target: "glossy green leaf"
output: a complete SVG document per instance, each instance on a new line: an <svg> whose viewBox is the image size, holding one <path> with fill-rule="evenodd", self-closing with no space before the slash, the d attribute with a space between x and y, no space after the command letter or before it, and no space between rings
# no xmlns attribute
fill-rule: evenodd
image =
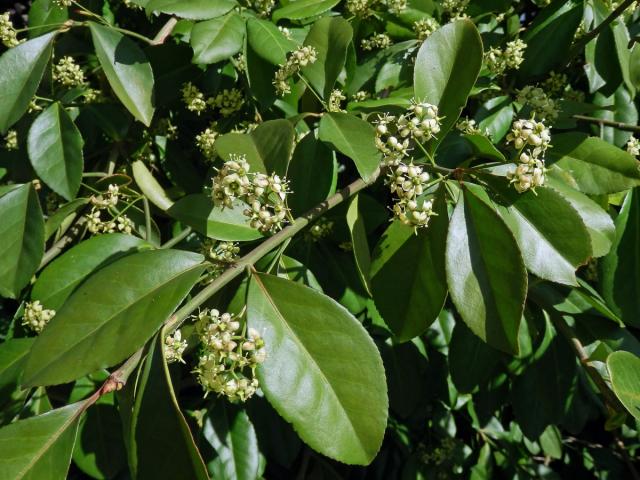
<svg viewBox="0 0 640 480"><path fill-rule="evenodd" d="M0 76L0 133L5 134L8 128L18 121L27 110L30 102L37 91L45 69L51 55L52 46L56 33L50 33L30 40L6 51L0 57L0 72L4 72Z"/></svg>
<svg viewBox="0 0 640 480"><path fill-rule="evenodd" d="M504 156L491 142L491 140L484 135L478 134L474 134L470 135L462 135L470 145L475 155L480 158L484 158L499 162L505 162L506 160Z"/></svg>
<svg viewBox="0 0 640 480"><path fill-rule="evenodd" d="M51 215L46 220L44 228L44 233L45 241L55 234L58 228L64 224L70 216L74 214L85 205L90 202L88 198L77 198L77 199L62 205Z"/></svg>
<svg viewBox="0 0 640 480"><path fill-rule="evenodd" d="M519 79L528 83L531 77L539 77L565 62L574 38L575 33L582 19L583 7L582 2L572 1L556 2L541 11L528 29L523 39L527 44L524 54L524 60L518 72Z"/></svg>
<svg viewBox="0 0 640 480"><path fill-rule="evenodd" d="M485 343L462 322L456 322L449 345L448 365L452 380L458 391L462 393L471 393L477 386L482 384L490 378L501 358L501 353Z"/></svg>
<svg viewBox="0 0 640 480"><path fill-rule="evenodd" d="M194 52L193 62L200 64L209 64L219 62L230 58L242 49L246 30L245 21L238 13L232 12L221 17L197 23L192 29L190 41Z"/></svg>
<svg viewBox="0 0 640 480"><path fill-rule="evenodd" d="M559 180L584 193L597 195L614 193L640 185L640 172L638 168L638 162L628 153L598 138L577 132L553 135L553 149L550 149L548 155L552 167L550 174Z"/></svg>
<svg viewBox="0 0 640 480"><path fill-rule="evenodd" d="M33 38L57 29L58 24L64 23L68 18L68 9L58 3L54 0L36 0L32 2L28 17L29 31L29 37Z"/></svg>
<svg viewBox="0 0 640 480"><path fill-rule="evenodd" d="M636 90L640 89L640 47L636 44L631 51L631 54L629 60L629 70L630 80L633 84L635 86Z"/></svg>
<svg viewBox="0 0 640 480"><path fill-rule="evenodd" d="M23 404L27 391L20 388L20 380L27 355L33 343L34 338L14 338L0 343L0 425L10 422L19 412Z"/></svg>
<svg viewBox="0 0 640 480"><path fill-rule="evenodd" d="M636 419L640 420L640 358L631 353L623 351L619 351L611 354L607 360L607 366L613 391L624 406Z"/></svg>
<svg viewBox="0 0 640 480"><path fill-rule="evenodd" d="M5 297L16 298L24 286L29 282L39 265L44 252L44 223L42 213L37 195L31 184L24 184L14 188L0 198L0 241L4 247L0 260L0 295Z"/></svg>
<svg viewBox="0 0 640 480"><path fill-rule="evenodd" d="M553 189L544 187L536 188L536 192L519 193L506 184L492 183L499 193L497 208L500 214L513 233L520 249L526 267L532 273L543 279L569 285L577 285L575 273L576 269L587 262L591 255L591 238L581 217L571 204Z"/></svg>
<svg viewBox="0 0 640 480"><path fill-rule="evenodd" d="M101 397L96 404L89 408L81 420L72 457L74 462L83 472L96 479L112 479L125 469L127 460L126 452L123 440L121 420L114 402L114 397L113 393Z"/></svg>
<svg viewBox="0 0 640 480"><path fill-rule="evenodd" d="M250 18L247 23L247 40L253 51L263 59L274 65L284 64L287 58L287 54L296 48L296 43L285 37L283 33L270 21L254 18Z"/></svg>
<svg viewBox="0 0 640 480"><path fill-rule="evenodd" d="M151 123L154 112L153 100L154 76L147 57L137 44L122 34L110 28L89 21L92 37L98 59L113 91L122 103L133 116L147 126Z"/></svg>
<svg viewBox="0 0 640 480"><path fill-rule="evenodd" d="M322 98L328 98L330 93L333 89L336 81L345 64L348 46L352 40L353 30L350 24L345 19L338 17L324 17L314 23L303 44L314 47L317 53L316 61L302 68L303 75Z"/></svg>
<svg viewBox="0 0 640 480"><path fill-rule="evenodd" d="M628 193L618 216L615 221L616 237L610 252L601 260L601 289L604 297L615 313L619 315L625 324L640 327L640 281L637 266L640 261L640 189L637 188Z"/></svg>
<svg viewBox="0 0 640 480"><path fill-rule="evenodd" d="M289 120L278 119L263 122L254 130L248 134L230 133L219 137L215 144L218 155L227 161L232 154L245 155L252 172L275 173L282 176L286 174L293 149L295 136L295 130Z"/></svg>
<svg viewBox="0 0 640 480"><path fill-rule="evenodd" d="M179 407L163 352L164 338L159 334L151 343L146 360L141 370L131 417L129 448L129 462L134 478L144 479L163 478L181 478L199 480L208 479L206 467L196 446L188 425Z"/></svg>
<svg viewBox="0 0 640 480"><path fill-rule="evenodd" d="M337 173L337 167L332 151L322 142L317 139L313 133L309 133L296 145L287 173L291 191L295 193L286 198L295 218L306 212L327 198L334 191Z"/></svg>
<svg viewBox="0 0 640 480"><path fill-rule="evenodd" d="M133 162L131 166L134 179L141 191L148 199L152 203L159 208L164 211L168 210L174 203L167 195L165 191L149 170L143 161L139 160Z"/></svg>
<svg viewBox="0 0 640 480"><path fill-rule="evenodd" d="M191 20L205 20L222 16L228 12L238 4L235 0L218 0L214 1L206 0L150 0L146 5L147 12L160 12Z"/></svg>
<svg viewBox="0 0 640 480"><path fill-rule="evenodd" d="M359 197L357 194L351 201L346 213L346 220L350 235L352 247L357 268L363 284L367 291L371 292L370 280L371 258L364 221L359 209Z"/></svg>
<svg viewBox="0 0 640 480"><path fill-rule="evenodd" d="M277 269L279 276L286 278L292 281L297 282L322 292L323 290L321 286L312 271L306 266L297 260L282 254L278 261Z"/></svg>
<svg viewBox="0 0 640 480"><path fill-rule="evenodd" d="M388 404L383 366L376 346L358 321L332 299L314 290L284 279L263 274L254 274L250 282L247 307L248 323L263 335L267 351L267 360L257 369L262 391L281 416L291 423L304 441L322 454L346 463L366 465L372 461L380 447L386 426Z"/></svg>
<svg viewBox="0 0 640 480"><path fill-rule="evenodd" d="M496 211L477 195L475 188L473 192L467 187L456 205L449 227L446 250L446 272L448 286L454 305L469 328L483 340L493 347L512 354L518 353L518 331L527 290L527 274L521 254L514 236Z"/></svg>
<svg viewBox="0 0 640 480"><path fill-rule="evenodd" d="M102 267L118 258L128 254L134 253L144 248L150 248L149 244L137 237L119 233L114 233L92 237L68 250L45 268L39 276L31 292L31 299L40 301L46 308L58 310L77 287L91 274Z"/></svg>
<svg viewBox="0 0 640 480"><path fill-rule="evenodd" d="M299 20L319 15L329 10L338 4L340 0L295 0L280 8L274 11L272 16L274 23L281 19Z"/></svg>
<svg viewBox="0 0 640 480"><path fill-rule="evenodd" d="M14 480L30 479L35 480L57 480L66 478L77 431L79 418L83 411L84 402L78 402L49 412L41 415L16 422L0 429L0 468L3 478Z"/></svg>
<svg viewBox="0 0 640 480"><path fill-rule="evenodd" d="M439 198L435 205L438 216L431 218L429 226L416 232L396 221L387 228L374 250L371 271L372 292L376 307L387 324L399 340L405 341L421 334L437 319L447 297L447 289L444 260L444 251L447 234L448 216L443 199Z"/></svg>
<svg viewBox="0 0 640 480"><path fill-rule="evenodd" d="M223 480L253 480L259 477L258 473L260 458L260 453L255 429L245 411L225 402L221 401L216 403L205 418L202 432L204 437L211 445L218 455L209 465L209 471L212 478Z"/></svg>
<svg viewBox="0 0 640 480"><path fill-rule="evenodd" d="M213 202L209 196L202 194L193 194L182 198L167 211L170 215L208 237L224 241L249 241L264 237L258 230L250 226L248 217L243 212L247 207L243 202L236 202L232 208L223 208L214 206Z"/></svg>
<svg viewBox="0 0 640 480"><path fill-rule="evenodd" d="M48 385L64 383L102 368L112 366L128 357L144 344L177 307L195 284L204 268L202 255L176 250L153 250L126 256L99 270L74 291L36 340L28 359L23 380L25 385Z"/></svg>
<svg viewBox="0 0 640 480"><path fill-rule="evenodd" d="M353 115L345 113L325 113L321 119L318 134L320 140L329 144L333 148L353 160L360 175L366 181L371 180L377 173L381 158L380 153L375 145L375 131L372 125Z"/></svg>
<svg viewBox="0 0 640 480"><path fill-rule="evenodd" d="M80 187L84 165L83 154L82 150L84 142L78 129L69 115L60 103L55 102L40 114L33 123L29 131L27 143L30 161L39 177L53 190L64 198L70 201L74 199Z"/></svg>
<svg viewBox="0 0 640 480"><path fill-rule="evenodd" d="M580 216L586 227L591 239L592 253L593 257L601 257L607 254L610 250L616 236L614 223L611 217L602 207L585 195L561 182L554 179L548 179L547 183L549 187L559 192L562 197L567 200Z"/></svg>
<svg viewBox="0 0 640 480"><path fill-rule="evenodd" d="M598 110L593 113L593 117L634 125L638 123L638 111L629 92L625 87L621 85L612 96L607 97L597 92L593 100L594 104L604 107L602 110ZM601 138L606 141L620 147L624 146L631 136L632 132L620 130L613 127L603 125Z"/></svg>
<svg viewBox="0 0 640 480"><path fill-rule="evenodd" d="M427 38L420 47L416 60L414 72L414 89L416 98L439 107L439 116L443 117L441 131L437 139L438 144L456 122L467 101L468 96L475 82L481 68L483 56L483 47L481 38L475 25L469 20L460 20L448 24L439 29Z"/></svg>

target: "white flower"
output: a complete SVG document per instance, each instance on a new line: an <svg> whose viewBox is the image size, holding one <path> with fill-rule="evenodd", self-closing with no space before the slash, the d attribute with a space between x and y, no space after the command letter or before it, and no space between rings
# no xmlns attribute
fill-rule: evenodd
<svg viewBox="0 0 640 480"><path fill-rule="evenodd" d="M184 363L182 356L188 345L186 340L182 340L181 331L178 328L173 335L168 335L165 339L165 358L168 364L176 361Z"/></svg>
<svg viewBox="0 0 640 480"><path fill-rule="evenodd" d="M289 79L299 72L301 68L306 66L315 62L317 58L317 53L314 47L310 46L302 46L290 53L285 64L281 65L276 72L273 82L279 97L291 92L291 88L289 84Z"/></svg>
<svg viewBox="0 0 640 480"><path fill-rule="evenodd" d="M24 327L36 333L40 333L48 322L55 316L56 312L53 310L44 308L40 301L36 300L31 302L27 302L25 305L22 323Z"/></svg>
<svg viewBox="0 0 640 480"><path fill-rule="evenodd" d="M636 157L640 156L640 139L635 138L632 134L626 145L626 150L629 154L634 156Z"/></svg>
<svg viewBox="0 0 640 480"><path fill-rule="evenodd" d="M69 56L65 56L53 67L53 80L65 87L73 87L85 85L85 80L84 73L80 66L76 64L74 59Z"/></svg>

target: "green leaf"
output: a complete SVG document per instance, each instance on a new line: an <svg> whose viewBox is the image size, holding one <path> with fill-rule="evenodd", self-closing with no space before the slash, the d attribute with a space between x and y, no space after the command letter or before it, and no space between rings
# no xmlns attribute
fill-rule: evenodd
<svg viewBox="0 0 640 480"><path fill-rule="evenodd" d="M6 51L0 58L0 104L0 133L4 134L12 125L18 121L27 110L30 102L37 91L45 69L51 55L52 44L57 32L54 32L32 39Z"/></svg>
<svg viewBox="0 0 640 480"><path fill-rule="evenodd" d="M597 258L606 255L610 250L616 236L615 227L611 216L595 202L585 195L561 182L557 181L550 177L547 181L547 185L551 188L559 192L562 197L570 203L580 216L585 225L590 236L592 249L592 255Z"/></svg>
<svg viewBox="0 0 640 480"><path fill-rule="evenodd" d="M575 33L582 19L583 9L582 2L566 1L556 1L551 5L542 9L524 35L523 40L528 44L524 52L524 60L518 71L518 77L523 82L529 82L531 77L540 77L567 60L567 56L573 41Z"/></svg>
<svg viewBox="0 0 640 480"><path fill-rule="evenodd" d="M336 150L353 160L360 175L366 182L373 179L377 173L381 159L381 155L375 145L375 131L372 125L357 117L346 113L325 113L321 119L318 134L319 139L329 144Z"/></svg>
<svg viewBox="0 0 640 480"><path fill-rule="evenodd" d="M126 466L127 457L122 435L122 426L120 416L114 402L114 393L101 397L96 404L89 408L80 423L72 458L75 464L84 472L93 478L100 479L111 479L117 476Z"/></svg>
<svg viewBox="0 0 640 480"><path fill-rule="evenodd" d="M449 345L449 351L448 362L451 378L457 390L462 393L471 393L477 386L481 385L490 378L499 362L501 357L500 352L487 345L462 322L456 322Z"/></svg>
<svg viewBox="0 0 640 480"><path fill-rule="evenodd" d="M0 470L4 478L13 480L30 479L61 479L66 478L77 431L79 418L83 411L84 402L79 402L49 412L38 416L18 421L0 429Z"/></svg>
<svg viewBox="0 0 640 480"><path fill-rule="evenodd" d="M204 420L203 435L215 450L218 456L208 465L212 478L223 480L254 480L259 477L258 473L260 457L256 432L246 412L228 403L222 401L216 403Z"/></svg>
<svg viewBox="0 0 640 480"><path fill-rule="evenodd" d="M498 150L486 136L479 134L465 134L464 137L470 145L475 155L480 158L485 158L499 162L506 162L504 155Z"/></svg>
<svg viewBox="0 0 640 480"><path fill-rule="evenodd" d="M194 52L193 62L200 64L210 64L222 61L230 58L242 49L246 30L245 21L239 14L232 12L221 17L198 23L192 28L190 42Z"/></svg>
<svg viewBox="0 0 640 480"><path fill-rule="evenodd" d="M24 398L28 392L20 388L20 378L22 374L25 360L34 340L33 338L14 338L0 343L0 425L10 422L18 413L22 407L24 402Z"/></svg>
<svg viewBox="0 0 640 480"><path fill-rule="evenodd" d="M508 185L491 182L492 188L499 192L497 207L498 211L515 236L527 269L540 278L568 285L577 285L575 273L576 269L587 262L591 255L591 238L578 212L555 190L544 187L536 188L535 192L519 193Z"/></svg>
<svg viewBox="0 0 640 480"><path fill-rule="evenodd" d="M89 21L90 29L97 56L110 85L116 95L133 116L147 126L151 123L154 112L153 100L154 78L150 64L145 54L131 39L110 28Z"/></svg>
<svg viewBox="0 0 640 480"><path fill-rule="evenodd" d="M607 360L607 366L613 391L621 402L633 417L640 420L640 358L631 353L623 351L619 351L611 354Z"/></svg>
<svg viewBox="0 0 640 480"><path fill-rule="evenodd" d="M265 396L282 417L291 423L304 441L320 453L345 463L365 465L371 462L379 450L386 426L388 402L384 372L380 355L375 345L359 322L334 300L316 291L287 280L263 274L253 274L250 282L247 308L248 324L263 334L267 350L267 359L258 369L258 377Z"/></svg>
<svg viewBox="0 0 640 480"><path fill-rule="evenodd" d="M296 0L274 11L272 17L274 23L282 19L298 20L316 16L321 14L332 8L338 4L340 0Z"/></svg>
<svg viewBox="0 0 640 480"><path fill-rule="evenodd" d="M549 149L549 160L553 167L550 172L553 177L584 193L597 195L614 193L640 185L640 172L638 168L638 162L628 153L598 138L577 132L553 135L553 149Z"/></svg>
<svg viewBox="0 0 640 480"><path fill-rule="evenodd" d="M303 75L322 98L328 98L334 87L336 81L345 64L348 45L352 42L353 30L349 22L340 17L324 17L314 23L303 44L316 48L317 58L315 62L301 69Z"/></svg>
<svg viewBox="0 0 640 480"><path fill-rule="evenodd" d="M35 0L32 3L28 13L29 35L30 39L57 29L59 24L64 23L68 18L68 9L60 5L54 0Z"/></svg>
<svg viewBox="0 0 640 480"><path fill-rule="evenodd" d="M213 202L209 196L202 194L192 194L182 198L167 211L170 215L210 238L225 241L247 241L254 240L264 237L259 231L249 225L248 218L243 212L248 207L242 202L235 203L232 208L223 208L214 206Z"/></svg>
<svg viewBox="0 0 640 480"><path fill-rule="evenodd" d="M478 189L470 190L471 184L467 184L464 193L458 201L449 226L446 250L446 270L448 286L454 305L469 328L483 340L493 347L512 354L518 354L518 331L527 290L527 275L523 260L514 236L496 211L478 196Z"/></svg>
<svg viewBox="0 0 640 480"><path fill-rule="evenodd" d="M416 60L414 72L414 89L416 99L438 106L439 116L443 117L441 131L436 141L436 146L454 125L467 102L467 98L475 82L481 68L483 56L483 47L481 38L475 25L469 20L460 20L448 24L439 29L427 38L420 47Z"/></svg>
<svg viewBox="0 0 640 480"><path fill-rule="evenodd" d="M24 385L48 385L64 383L100 369L109 367L123 360L140 348L178 306L196 282L204 268L202 256L194 253L172 250L153 250L126 256L99 270L74 291L40 335L33 347L25 368Z"/></svg>
<svg viewBox="0 0 640 480"><path fill-rule="evenodd" d="M152 0L147 3L145 8L148 13L155 12L160 12L191 20L205 20L222 16L238 5L235 0L217 0L213 2L209 0Z"/></svg>
<svg viewBox="0 0 640 480"><path fill-rule="evenodd" d="M438 197L435 203L435 208L438 215L432 218L428 227L417 231L396 221L387 228L374 250L371 271L372 292L376 307L389 327L400 341L405 341L421 334L437 319L447 297L447 289L444 260L444 253L447 234L448 216L443 197Z"/></svg>
<svg viewBox="0 0 640 480"><path fill-rule="evenodd" d="M46 308L58 310L72 293L87 277L100 268L120 257L138 251L143 248L151 248L148 243L137 237L119 233L114 233L92 237L68 250L45 268L39 276L31 292L31 299L40 301Z"/></svg>
<svg viewBox="0 0 640 480"><path fill-rule="evenodd" d="M132 173L134 178L141 191L148 199L152 203L159 208L164 211L168 210L174 203L167 195L165 191L151 173L143 161L138 160L131 163Z"/></svg>
<svg viewBox="0 0 640 480"><path fill-rule="evenodd" d="M231 133L220 136L216 141L215 145L218 155L228 161L232 154L246 155L247 160L253 172L275 173L281 176L285 176L293 149L295 137L295 131L291 123L285 118L263 122L254 130L247 134Z"/></svg>
<svg viewBox="0 0 640 480"><path fill-rule="evenodd" d="M59 102L55 102L40 114L33 123L29 131L27 144L30 161L39 177L55 192L67 200L71 201L75 198L80 186L84 165L82 148L84 143L80 132L67 112Z"/></svg>
<svg viewBox="0 0 640 480"><path fill-rule="evenodd" d="M32 276L36 272L44 252L44 221L37 195L31 184L23 184L4 194L0 199L0 241L3 245L3 251L0 257L0 295L11 298L17 298L22 288L28 284Z"/></svg>
<svg viewBox="0 0 640 480"><path fill-rule="evenodd" d="M333 153L325 144L317 140L315 135L312 131L304 137L296 146L287 172L287 177L290 183L290 188L293 193L286 199L295 217L305 213L327 198L335 188L337 173L337 168Z"/></svg>
<svg viewBox="0 0 640 480"><path fill-rule="evenodd" d="M359 211L359 195L355 195L349 204L346 214L346 220L351 240L355 261L363 285L369 294L371 291L370 279L371 261L371 257L368 244L366 230L362 216Z"/></svg>
<svg viewBox="0 0 640 480"><path fill-rule="evenodd" d="M131 418L129 446L130 467L134 478L144 479L163 478L181 478L199 480L208 479L206 467L196 446L188 425L179 407L163 352L164 341L163 332L152 341L139 378Z"/></svg>
<svg viewBox="0 0 640 480"><path fill-rule="evenodd" d="M286 38L280 30L272 22L255 18L250 18L247 23L247 37L248 43L255 53L263 59L274 65L284 64L288 53L296 48L296 43Z"/></svg>
<svg viewBox="0 0 640 480"><path fill-rule="evenodd" d="M44 235L45 241L49 239L65 221L71 215L75 214L78 210L89 202L89 198L78 198L63 205L47 218L44 228Z"/></svg>
<svg viewBox="0 0 640 480"><path fill-rule="evenodd" d="M597 92L593 100L594 104L602 106L603 110L597 110L592 114L596 118L600 118L612 121L636 125L638 121L638 111L633 101L633 98L625 87L621 85L612 96L607 97ZM613 127L603 125L601 130L602 132L601 139L620 147L624 146L631 136L632 132L620 130Z"/></svg>
<svg viewBox="0 0 640 480"><path fill-rule="evenodd" d="M628 193L618 216L615 221L616 237L610 252L601 260L601 288L603 296L609 305L622 319L625 324L640 327L640 281L637 266L640 261L640 189L637 188Z"/></svg>
<svg viewBox="0 0 640 480"><path fill-rule="evenodd" d="M631 54L629 60L629 72L630 80L633 84L637 90L640 89L640 47L636 43L631 51Z"/></svg>

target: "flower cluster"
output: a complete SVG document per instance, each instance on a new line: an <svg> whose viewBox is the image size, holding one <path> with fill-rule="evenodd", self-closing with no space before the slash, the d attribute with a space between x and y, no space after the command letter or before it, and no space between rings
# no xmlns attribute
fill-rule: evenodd
<svg viewBox="0 0 640 480"><path fill-rule="evenodd" d="M503 75L507 69L512 69L517 70L520 66L524 59L524 52L527 47L526 43L520 39L516 39L507 43L504 50L494 47L490 48L485 54L484 59L488 69L494 74L498 76Z"/></svg>
<svg viewBox="0 0 640 480"><path fill-rule="evenodd" d="M258 379L254 376L256 367L266 359L266 352L263 339L255 329L241 330L241 324L235 316L229 313L221 313L215 309L200 311L196 319L196 330L203 345L196 371L199 381L206 393L213 392L219 395L225 395L231 402L246 401L255 393L259 385Z"/></svg>
<svg viewBox="0 0 640 480"><path fill-rule="evenodd" d="M370 93L366 91L361 90L356 92L356 93L352 95L352 101L357 102L361 102L367 100L372 97Z"/></svg>
<svg viewBox="0 0 640 480"><path fill-rule="evenodd" d="M278 30L283 34L283 36L289 40L292 40L292 36L291 31L289 28L282 26L278 26Z"/></svg>
<svg viewBox="0 0 640 480"><path fill-rule="evenodd" d="M383 49L389 47L392 43L390 37L386 34L382 33L378 33L371 36L371 37L361 40L361 46L363 50L367 51L371 51L377 49Z"/></svg>
<svg viewBox="0 0 640 480"><path fill-rule="evenodd" d="M220 242L208 239L201 245L202 252L212 264L210 275L214 278L221 274L235 262L239 255L240 249L237 243L231 242Z"/></svg>
<svg viewBox="0 0 640 480"><path fill-rule="evenodd" d="M401 163L389 172L388 177L388 182L392 193L395 194L398 200L394 205L393 210L394 214L403 224L417 228L427 226L430 216L433 215L431 200L419 200L418 197L425 193L425 189L430 177L428 173L423 170L423 168L412 163L407 164Z"/></svg>
<svg viewBox="0 0 640 480"><path fill-rule="evenodd" d="M54 3L60 7L70 7L73 3L73 1L71 0L54 0Z"/></svg>
<svg viewBox="0 0 640 480"><path fill-rule="evenodd" d="M323 218L321 218L310 227L308 231L308 239L315 242L320 240L330 235L333 230L334 222Z"/></svg>
<svg viewBox="0 0 640 480"><path fill-rule="evenodd" d="M214 130L213 125L196 136L196 144L202 152L206 158L211 159L215 156L215 141L218 136L218 132Z"/></svg>
<svg viewBox="0 0 640 480"><path fill-rule="evenodd" d="M257 12L260 16L264 17L268 16L271 11L274 7L276 2L275 0L247 0L248 6Z"/></svg>
<svg viewBox="0 0 640 480"><path fill-rule="evenodd" d="M263 173L250 173L250 167L244 155L233 155L230 160L224 163L213 180L212 195L214 204L230 208L235 200L243 200L247 205L244 214L250 218L250 225L264 233L272 233L281 229L289 211L285 202L288 186L287 181L275 174L267 175Z"/></svg>
<svg viewBox="0 0 640 480"><path fill-rule="evenodd" d="M364 18L371 16L374 12L373 8L377 1L378 0L346 0L346 8L349 13L357 17Z"/></svg>
<svg viewBox="0 0 640 480"><path fill-rule="evenodd" d="M458 121L455 127L464 134L473 135L483 135L488 136L489 134L487 130L481 130L477 125L476 120L466 117Z"/></svg>
<svg viewBox="0 0 640 480"><path fill-rule="evenodd" d="M302 46L289 54L285 64L279 66L279 68L276 72L273 83L279 96L282 96L291 92L291 88L289 84L289 79L299 72L301 68L306 66L315 62L317 58L317 53L314 47L310 46Z"/></svg>
<svg viewBox="0 0 640 480"><path fill-rule="evenodd" d="M36 300L32 302L26 302L22 321L22 325L27 328L36 333L40 333L48 322L55 316L56 312L53 310L44 308L40 301Z"/></svg>
<svg viewBox="0 0 640 480"><path fill-rule="evenodd" d="M61 58L59 62L53 67L53 80L65 87L75 87L85 85L85 77L82 68L77 64L73 58L69 56L66 56Z"/></svg>
<svg viewBox="0 0 640 480"><path fill-rule="evenodd" d="M244 103L244 97L241 91L235 88L229 89L225 89L207 102L213 108L219 109L221 115L225 117L229 116L241 109Z"/></svg>
<svg viewBox="0 0 640 480"><path fill-rule="evenodd" d="M636 138L632 135L629 139L626 145L626 151L631 155L636 157L640 156L640 139Z"/></svg>
<svg viewBox="0 0 640 480"><path fill-rule="evenodd" d="M0 15L0 41L8 48L12 48L20 44L21 42L17 37L17 33L11 21L10 16L8 12Z"/></svg>
<svg viewBox="0 0 640 480"><path fill-rule="evenodd" d="M507 143L513 143L518 152L518 162L514 170L508 172L507 176L518 192L523 193L530 189L534 189L538 186L544 185L546 172L544 155L551 142L550 132L543 122L537 122L533 119L519 119L513 123L511 131L507 136Z"/></svg>
<svg viewBox="0 0 640 480"><path fill-rule="evenodd" d="M551 71L549 77L542 82L541 87L543 91L548 93L548 95L557 95L561 94L569 83L567 75L563 73L558 73Z"/></svg>
<svg viewBox="0 0 640 480"><path fill-rule="evenodd" d="M86 215L88 231L94 234L99 234L119 232L128 234L132 233L134 225L129 217L114 210L118 203L121 196L124 196L117 185L110 184L106 192L100 195L91 197L92 208L90 212ZM101 218L104 211L108 217L106 221Z"/></svg>
<svg viewBox="0 0 640 480"><path fill-rule="evenodd" d="M172 335L168 335L165 339L165 344L164 353L167 363L171 363L178 362L185 363L182 356L188 345L187 340L182 340L182 336L181 332L178 328Z"/></svg>
<svg viewBox="0 0 640 480"><path fill-rule="evenodd" d="M427 17L416 21L413 25L413 29L417 36L419 40L423 41L427 38L440 27L439 23L435 19L431 17Z"/></svg>
<svg viewBox="0 0 640 480"><path fill-rule="evenodd" d="M468 5L470 0L444 0L440 3L444 11L449 14L450 17L455 18L459 18L464 16L464 12Z"/></svg>
<svg viewBox="0 0 640 480"><path fill-rule="evenodd" d="M376 147L384 154L384 164L397 166L403 158L409 155L410 140L421 142L427 141L436 136L440 131L440 117L438 117L438 107L424 102L413 101L406 113L397 117L386 114L378 117L376 124Z"/></svg>
<svg viewBox="0 0 640 480"><path fill-rule="evenodd" d="M341 112L345 111L341 108L341 102L347 99L342 91L338 89L334 89L331 93L328 100L327 108L329 112Z"/></svg>
<svg viewBox="0 0 640 480"><path fill-rule="evenodd" d="M188 82L182 86L182 94L183 100L188 110L194 112L198 115L207 109L207 102L203 93L194 85L190 82Z"/></svg>
<svg viewBox="0 0 640 480"><path fill-rule="evenodd" d="M17 131L13 129L12 129L10 130L9 130L4 138L5 144L5 149L10 151L12 150L16 150L19 148Z"/></svg>
<svg viewBox="0 0 640 480"><path fill-rule="evenodd" d="M518 103L530 106L532 112L544 120L554 121L558 117L559 109L555 101L548 96L543 89L538 87L526 86L518 91L517 98Z"/></svg>

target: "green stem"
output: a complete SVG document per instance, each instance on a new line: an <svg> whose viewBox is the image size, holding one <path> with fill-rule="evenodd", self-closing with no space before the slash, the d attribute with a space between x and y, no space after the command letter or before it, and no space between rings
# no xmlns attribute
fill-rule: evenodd
<svg viewBox="0 0 640 480"><path fill-rule="evenodd" d="M301 73L298 72L298 76L300 79L314 95L323 107L324 109L328 111L328 107L324 101L308 82Z"/></svg>
<svg viewBox="0 0 640 480"><path fill-rule="evenodd" d="M373 183L379 175L379 171L368 181L360 179L352 183L312 209L297 219L291 224L265 241L239 260L207 286L199 292L180 309L171 316L166 323L166 330L169 334L176 329L199 307L222 288L242 273L248 267L253 265L265 255L285 241L298 233L310 223L328 211Z"/></svg>
<svg viewBox="0 0 640 480"><path fill-rule="evenodd" d="M178 22L178 19L172 16L161 28L151 42L151 45L162 45L172 32Z"/></svg>
<svg viewBox="0 0 640 480"><path fill-rule="evenodd" d="M171 248L176 245L189 236L192 232L191 227L187 227L177 235L166 242L166 243L162 244L160 248L165 249Z"/></svg>
<svg viewBox="0 0 640 480"><path fill-rule="evenodd" d="M151 223L151 219L150 208L149 203L146 197L142 197L143 201L143 205L145 218L145 227L146 231L145 232L146 240L150 243L152 238Z"/></svg>

